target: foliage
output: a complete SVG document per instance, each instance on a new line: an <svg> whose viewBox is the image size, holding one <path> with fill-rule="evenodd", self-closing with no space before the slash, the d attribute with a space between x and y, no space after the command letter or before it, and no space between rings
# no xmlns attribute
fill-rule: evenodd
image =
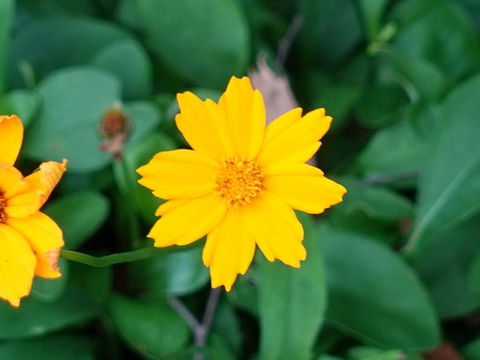
<svg viewBox="0 0 480 360"><path fill-rule="evenodd" d="M138 184L135 170L157 152L187 146L174 127L175 94L188 89L215 99L232 75L245 75L262 55L276 72L286 74L299 105L307 111L322 106L335 118L316 161L325 172L349 189L343 203L317 218L302 216L308 257L299 270L267 262L259 252L248 274L240 277L230 293L221 295L204 348L195 347L198 329L179 309L180 304L201 320L210 292L208 272L201 262L201 244L161 252L147 260L101 269L61 260L62 278L55 280L36 279L32 294L18 310L0 302L0 359L48 358L52 359L189 359L201 353L205 359L374 360L421 359L424 353L447 341L468 360L480 359L480 329L475 311L480 307L480 140L480 2L476 0L47 0L1 0L0 5L0 114L17 113L26 125L26 140L18 167L30 171L38 161L69 159L68 170L45 211L64 229L66 248L100 256L152 246L144 236L155 220L154 211L161 202ZM113 134L107 120L119 113L128 120ZM288 47L286 63L277 56ZM295 34L294 18L301 19Z"/></svg>

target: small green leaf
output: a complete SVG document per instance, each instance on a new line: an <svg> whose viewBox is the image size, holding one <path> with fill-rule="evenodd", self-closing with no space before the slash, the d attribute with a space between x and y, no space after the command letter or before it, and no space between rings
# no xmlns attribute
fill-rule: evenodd
<svg viewBox="0 0 480 360"><path fill-rule="evenodd" d="M32 296L45 302L49 302L57 300L64 292L67 285L68 280L69 276L69 264L67 260L63 259L59 259L59 266L62 276L56 279L48 279L37 277L35 277L31 293L32 293Z"/></svg>
<svg viewBox="0 0 480 360"><path fill-rule="evenodd" d="M52 217L62 229L64 234L64 238L66 243L65 248L70 249L76 249L93 234L94 234L107 218L109 211L109 204L106 198L102 194L91 191L89 192L80 192L69 195L50 202L44 209L45 213Z"/></svg>
<svg viewBox="0 0 480 360"><path fill-rule="evenodd" d="M59 334L31 340L19 341L4 343L0 344L0 359L14 360L37 359L62 360L95 360L92 343L87 339L79 336Z"/></svg>
<svg viewBox="0 0 480 360"><path fill-rule="evenodd" d="M120 98L120 89L118 81L109 74L92 68L83 67L59 70L46 79L39 88L39 94L43 102L42 110L39 117L32 125L27 134L24 150L31 158L42 161L49 160L59 160L66 157L69 161L68 168L73 171L86 172L98 169L108 164L111 159L110 155L100 150L101 139L99 133L100 122L104 114Z"/></svg>
<svg viewBox="0 0 480 360"><path fill-rule="evenodd" d="M280 262L270 263L264 260L260 264L259 311L261 332L259 360L274 360L289 359L306 360L311 358L313 344L323 323L326 299L324 272L318 233L312 218L305 216L302 217L305 230L305 238L304 242L308 252L307 260L302 263L300 269L291 268Z"/></svg>
<svg viewBox="0 0 480 360"><path fill-rule="evenodd" d="M179 251L138 262L131 265L131 270L129 276L133 287L140 291L144 291L150 294L166 295L185 295L193 292L206 284L209 279L209 273L207 268L203 265L201 254L202 248L197 246L191 249Z"/></svg>
<svg viewBox="0 0 480 360"><path fill-rule="evenodd" d="M176 352L182 349L186 344L189 338L190 332L188 326L180 316L167 304L165 300L145 301L132 300L122 296L117 295L112 298L110 305L110 313L115 326L120 334L128 344L138 351L138 352L154 359L159 359Z"/></svg>
<svg viewBox="0 0 480 360"><path fill-rule="evenodd" d="M439 325L432 305L425 290L411 269L392 251L380 243L358 235L322 227L322 236L325 240L325 256L329 295L327 319L335 326L360 339L383 347L409 349L430 349L439 343Z"/></svg>
<svg viewBox="0 0 480 360"><path fill-rule="evenodd" d="M101 49L94 57L91 62L92 65L111 73L121 81L124 97L128 99L146 97L151 91L152 83L151 85L152 70L148 57L143 48L135 41L131 39L121 39Z"/></svg>
<svg viewBox="0 0 480 360"><path fill-rule="evenodd" d="M423 167L418 190L418 203L415 226L408 243L406 250L412 254L420 252L428 243L453 226L467 219L480 209L480 184L477 180L480 176L480 142L477 137L480 132L480 123L477 119L477 115L480 111L480 103L473 94L480 93L480 76L477 75L462 84L452 91L444 102L442 121L437 130L432 137L429 147L428 156Z"/></svg>
<svg viewBox="0 0 480 360"><path fill-rule="evenodd" d="M244 73L248 60L249 46L248 28L239 4L233 0L205 0L201 2L194 0L182 0L174 2L167 0L140 0L137 5L142 21L142 26L155 53L171 71L197 84L215 87L222 87L231 75Z"/></svg>

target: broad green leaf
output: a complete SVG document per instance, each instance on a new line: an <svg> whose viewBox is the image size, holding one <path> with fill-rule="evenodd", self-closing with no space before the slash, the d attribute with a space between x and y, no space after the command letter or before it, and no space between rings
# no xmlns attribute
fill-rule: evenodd
<svg viewBox="0 0 480 360"><path fill-rule="evenodd" d="M142 27L157 57L173 72L194 83L214 87L222 87L230 77L235 74L239 75L245 72L249 54L249 41L247 25L238 2L234 0L205 0L201 2L194 0L180 0L173 2L169 0L140 0L137 5L142 21Z"/></svg>
<svg viewBox="0 0 480 360"><path fill-rule="evenodd" d="M364 90L363 94L358 101L358 103L355 107L360 122L367 128L379 128L397 122L402 119L406 111L408 103L407 95L401 87L397 86L387 86L378 84L372 86L369 88Z"/></svg>
<svg viewBox="0 0 480 360"><path fill-rule="evenodd" d="M12 40L10 62L10 67L8 72L9 80L18 86L24 86L24 81L19 71L19 66L23 63L29 64L40 78L57 69L69 66L86 64L94 58L98 51L122 39L130 38L128 34L110 23L90 18L57 17L50 19L37 19L28 22L20 27L18 32Z"/></svg>
<svg viewBox="0 0 480 360"><path fill-rule="evenodd" d="M67 288L58 300L51 302L44 302L31 296L23 300L20 308L13 308L5 302L0 302L0 339L8 339L38 336L70 326L84 322L99 314L102 305L107 297L110 280L110 273L108 268L94 269L83 266L71 266L71 271Z"/></svg>
<svg viewBox="0 0 480 360"><path fill-rule="evenodd" d="M346 0L323 1L313 0L302 0L297 2L297 6L304 20L298 41L300 42L304 58L309 61L314 60L314 63L327 64L334 64L344 58L358 43L362 36L360 23L356 13L353 2Z"/></svg>
<svg viewBox="0 0 480 360"><path fill-rule="evenodd" d="M86 338L74 335L66 335L60 334L58 335L53 335L36 339L20 341L10 342L0 344L0 359L16 360L37 359L62 360L95 360L92 343Z"/></svg>
<svg viewBox="0 0 480 360"><path fill-rule="evenodd" d="M31 294L36 298L45 302L51 302L57 300L64 292L66 288L69 276L69 264L67 260L60 258L59 261L59 266L62 276L56 279L48 279L37 277L34 278L34 282L32 287Z"/></svg>
<svg viewBox="0 0 480 360"><path fill-rule="evenodd" d="M110 155L100 150L101 139L99 133L100 122L104 114L120 98L120 89L118 81L108 73L88 67L63 69L54 73L41 84L39 91L43 104L40 116L29 129L23 151L32 158L43 161L48 160L59 160L66 157L69 162L68 166L69 170L86 172L98 169L106 165L111 159Z"/></svg>
<svg viewBox="0 0 480 360"><path fill-rule="evenodd" d="M203 265L201 256L202 248L198 246L191 249L179 251L157 256L150 259L137 262L131 265L131 270L129 273L130 280L134 288L149 294L168 295L185 295L193 292L206 284L209 279L209 273L207 268Z"/></svg>
<svg viewBox="0 0 480 360"><path fill-rule="evenodd" d="M439 341L439 325L432 305L425 290L413 272L398 255L382 244L359 235L322 227L321 235L324 240L325 256L329 293L327 319L335 326L353 336L365 341L388 348L417 349L428 349L435 346Z"/></svg>
<svg viewBox="0 0 480 360"><path fill-rule="evenodd" d="M0 94L2 94L6 87L6 75L7 57L10 40L10 34L12 22L13 22L15 6L15 0L4 0L0 2L0 66Z"/></svg>
<svg viewBox="0 0 480 360"><path fill-rule="evenodd" d="M124 110L129 119L130 119L131 125L130 133L128 138L127 143L135 142L140 140L143 141L146 135L151 134L154 129L159 125L161 118L160 114L156 107L152 103L143 101L137 101L124 104Z"/></svg>
<svg viewBox="0 0 480 360"><path fill-rule="evenodd" d="M184 321L170 306L166 301L161 299L145 301L133 300L116 294L112 299L110 303L110 314L117 330L122 337L129 345L140 353L150 358L157 359L162 359L166 356L176 352L183 348L186 344L189 338L190 332L188 326Z"/></svg>
<svg viewBox="0 0 480 360"><path fill-rule="evenodd" d="M406 250L412 253L417 253L438 235L462 221L467 219L480 209L480 183L478 179L480 175L480 142L477 137L480 132L480 122L476 116L480 111L480 103L474 95L480 92L480 76L477 75L462 84L452 91L444 102L442 122L432 138L428 151L428 156L422 170L418 191L418 203L415 226L408 243Z"/></svg>
<svg viewBox="0 0 480 360"><path fill-rule="evenodd" d="M85 192L72 193L50 202L44 207L44 212L54 219L57 224L62 228L66 245L65 248L71 249L75 249L81 246L90 236L94 234L107 218L109 211L109 205L108 201L101 193L91 191Z"/></svg>
<svg viewBox="0 0 480 360"><path fill-rule="evenodd" d="M300 269L291 268L280 262L269 263L264 259L260 264L259 283L259 312L261 333L260 342L260 360L278 360L287 359L306 360L311 358L313 345L324 320L326 293L322 255L318 233L312 218L305 216L302 217L305 230L305 244L308 254L307 260L303 262Z"/></svg>
<svg viewBox="0 0 480 360"><path fill-rule="evenodd" d="M410 95L417 101L420 99L436 100L445 92L447 85L447 80L445 74L440 71L435 65L424 59L406 55L402 53L394 51L387 51L382 53L385 58L393 69L394 75L400 83L407 82L413 90Z"/></svg>
<svg viewBox="0 0 480 360"><path fill-rule="evenodd" d="M480 230L479 216L475 216L467 222L451 229L440 235L437 241L428 245L415 262L414 266L429 292L438 314L442 318L450 318L466 315L476 309L480 304L480 283L475 280L469 282L469 274L470 268L475 262L474 257L480 252L480 245L478 241L478 234Z"/></svg>
<svg viewBox="0 0 480 360"><path fill-rule="evenodd" d="M109 72L116 76L122 82L123 96L128 99L135 98L141 98L150 94L152 86L151 82L152 74L151 64L145 51L137 42L131 39L121 39L103 48L97 52L91 62L92 65Z"/></svg>
<svg viewBox="0 0 480 360"><path fill-rule="evenodd" d="M343 202L332 208L329 213L338 212L343 214L358 211L364 212L368 217L388 222L396 222L403 219L413 218L414 210L412 204L408 199L397 193L385 187L366 184L352 177L342 177L338 181L349 190L345 195Z"/></svg>
<svg viewBox="0 0 480 360"><path fill-rule="evenodd" d="M410 0L399 3L399 10L394 12L394 20L403 24L395 39L395 47L399 52L412 59L422 59L436 68L451 81L456 80L478 68L480 61L480 46L477 39L477 35L468 16L455 1L445 0ZM436 81L432 77L431 82Z"/></svg>
<svg viewBox="0 0 480 360"><path fill-rule="evenodd" d="M370 347L366 346L358 346L349 350L348 354L349 356L349 360L412 360L421 360L422 358L417 356L413 357L409 356L402 351L393 349L391 350L383 350L379 348Z"/></svg>
<svg viewBox="0 0 480 360"><path fill-rule="evenodd" d="M240 318L234 310L233 306L228 302L221 302L217 307L211 327L211 333L216 334L222 339L226 346L224 346L237 354L242 352L242 344L245 336L240 325Z"/></svg>
<svg viewBox="0 0 480 360"><path fill-rule="evenodd" d="M37 96L35 92L27 90L14 90L6 95L0 102L0 109L2 114L16 114L22 121L22 122L26 128L36 115L39 109L40 105L39 97Z"/></svg>

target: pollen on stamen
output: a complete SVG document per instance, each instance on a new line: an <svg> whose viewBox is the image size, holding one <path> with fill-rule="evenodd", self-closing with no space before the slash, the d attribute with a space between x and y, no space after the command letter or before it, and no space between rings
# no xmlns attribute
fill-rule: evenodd
<svg viewBox="0 0 480 360"><path fill-rule="evenodd" d="M263 176L256 162L252 160L242 160L236 157L230 157L225 160L224 164L217 177L215 189L223 199L232 206L244 206L250 203L258 195L262 188L263 182Z"/></svg>

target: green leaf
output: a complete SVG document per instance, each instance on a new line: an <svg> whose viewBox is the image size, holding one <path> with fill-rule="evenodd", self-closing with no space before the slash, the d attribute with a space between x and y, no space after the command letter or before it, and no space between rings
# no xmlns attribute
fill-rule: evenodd
<svg viewBox="0 0 480 360"><path fill-rule="evenodd" d="M116 183L122 193L127 200L132 203L135 212L141 215L149 224L153 224L158 218L155 216L155 212L158 207L163 201L153 195L150 190L142 186L137 182L140 177L136 172L139 167L144 165L158 152L176 149L176 145L168 136L155 132L145 137L141 140L127 145L123 154L123 160L113 163L113 170Z"/></svg>
<svg viewBox="0 0 480 360"><path fill-rule="evenodd" d="M0 105L1 113L4 114L16 114L22 121L25 127L27 127L36 115L39 109L39 98L35 92L27 90L14 90L6 95L1 101Z"/></svg>
<svg viewBox="0 0 480 360"><path fill-rule="evenodd" d="M0 344L0 359L14 360L37 359L62 360L95 360L91 342L85 338L80 336L59 334L41 338L30 340L5 343Z"/></svg>
<svg viewBox="0 0 480 360"><path fill-rule="evenodd" d="M315 63L326 64L335 64L342 60L358 43L361 39L362 33L360 24L353 3L348 0L326 0L322 1L312 0L302 0L298 2L299 12L304 20L298 41L300 42L304 58L311 62L313 58Z"/></svg>
<svg viewBox="0 0 480 360"><path fill-rule="evenodd" d="M480 103L473 94L480 93L480 76L475 76L452 91L444 102L442 122L433 136L429 147L428 158L423 167L418 190L418 203L415 226L408 243L406 250L413 254L417 253L438 235L455 225L467 219L480 209L480 184L477 180L480 176L480 142L477 137L480 132L480 121L477 121L477 115L480 111Z"/></svg>
<svg viewBox="0 0 480 360"><path fill-rule="evenodd" d="M307 260L303 262L300 269L291 268L278 261L273 264L263 260L260 265L259 310L261 334L260 341L260 354L259 359L266 360L273 359L278 360L287 359L306 360L311 358L313 345L323 322L326 303L326 294L324 272L318 233L312 218L304 216L302 221L305 228L305 244L308 254Z"/></svg>
<svg viewBox="0 0 480 360"><path fill-rule="evenodd" d="M377 348L365 346L357 346L349 350L348 354L350 360L402 360L407 359L414 360L414 357L407 357L403 351L397 350L384 350ZM415 359L421 360L422 358L415 357Z"/></svg>
<svg viewBox="0 0 480 360"><path fill-rule="evenodd" d="M215 87L222 87L231 75L243 73L248 62L249 44L248 30L247 25L238 3L234 0L205 0L201 2L194 0L182 0L174 2L167 0L140 0L137 5L142 21L142 25L154 52L165 65L173 72L197 84Z"/></svg>
<svg viewBox="0 0 480 360"><path fill-rule="evenodd" d="M465 360L478 360L480 357L480 337L477 337L472 341L465 346L462 350L462 355L464 356Z"/></svg>
<svg viewBox="0 0 480 360"><path fill-rule="evenodd" d="M60 70L54 73L43 82L39 89L39 94L43 102L43 106L39 117L30 128L27 135L24 152L32 158L38 160L59 160L66 157L69 161L68 168L73 171L86 172L98 169L108 164L111 159L110 155L100 150L99 124L104 114L115 102L119 100L120 92L118 81L109 74L92 68L83 67Z"/></svg>
<svg viewBox="0 0 480 360"><path fill-rule="evenodd" d="M62 276L56 279L50 279L35 277L31 292L34 297L41 300L45 302L51 302L57 300L64 292L66 288L69 276L69 264L67 260L63 259L59 259L59 266Z"/></svg>
<svg viewBox="0 0 480 360"><path fill-rule="evenodd" d="M97 192L90 191L88 192L79 192L64 196L48 203L43 210L47 214L53 218L63 231L67 249L76 249L92 235L97 231L107 218L109 211L109 204L106 198L101 194Z"/></svg>
<svg viewBox="0 0 480 360"><path fill-rule="evenodd" d="M4 0L0 2L0 54L2 54L0 57L0 94L2 94L5 89L6 85L5 77L6 73L6 63L10 40L10 36L11 26L13 21L15 8L15 0Z"/></svg>
<svg viewBox="0 0 480 360"><path fill-rule="evenodd" d="M411 269L403 262L401 258L379 242L354 234L322 227L322 236L325 240L325 256L329 295L327 319L335 326L360 339L386 348L419 349L427 349L436 346L439 341L439 325L432 305L424 289Z"/></svg>
<svg viewBox="0 0 480 360"><path fill-rule="evenodd" d="M97 52L91 62L92 65L111 73L119 79L122 83L123 94L125 98L129 99L136 98L143 98L150 94L152 86L151 82L152 74L151 64L145 51L137 42L131 39L121 39L103 48Z"/></svg>
<svg viewBox="0 0 480 360"><path fill-rule="evenodd" d="M0 302L0 339L9 339L38 336L76 324L82 323L99 314L101 307L107 296L110 279L109 268L95 269L82 266L71 266L71 272L67 288L61 297L52 302L44 302L32 297L23 299L20 308L13 308L5 302Z"/></svg>
<svg viewBox="0 0 480 360"><path fill-rule="evenodd" d="M127 141L127 144L141 140L144 141L146 135L151 134L154 129L159 125L161 118L160 114L156 107L152 103L143 101L137 101L124 104L124 111L129 118L132 126L131 133Z"/></svg>
<svg viewBox="0 0 480 360"><path fill-rule="evenodd" d="M472 25L471 20L455 1L443 0L428 1L424 0L410 0L399 3L399 8L393 15L394 19L402 24L399 32L395 39L395 47L401 53L412 59L420 59L432 65L448 78L452 82L477 69L480 63L480 48L477 38L477 34ZM412 61L411 66L416 65Z"/></svg>
<svg viewBox="0 0 480 360"><path fill-rule="evenodd" d="M26 63L30 65L41 78L51 72L63 67L86 64L93 59L98 52L122 39L130 38L128 34L110 23L91 18L57 17L53 19L38 19L27 22L20 27L18 32L12 41L11 48L10 67L8 72L9 80L17 86L24 86L24 80L19 70L19 65Z"/></svg>
<svg viewBox="0 0 480 360"><path fill-rule="evenodd" d="M480 291L475 291L480 285L476 280L469 282L469 271L475 256L480 250L480 245L478 241L478 234L480 230L480 217L476 216L467 222L449 230L440 236L438 240L428 245L416 261L414 265L419 275L427 287L438 314L442 318L451 318L466 315L475 309L480 305Z"/></svg>
<svg viewBox="0 0 480 360"><path fill-rule="evenodd" d="M110 314L117 330L129 345L138 351L138 352L154 359L161 359L182 349L186 344L189 338L190 332L188 326L184 321L164 300L148 301L143 301L133 300L117 295L112 298L110 305Z"/></svg>
<svg viewBox="0 0 480 360"><path fill-rule="evenodd" d="M203 265L201 256L202 248L197 246L190 249L176 252L159 256L132 264L129 276L132 286L140 291L145 291L150 294L165 295L185 295L193 292L206 284L209 279L209 273L207 268Z"/></svg>

